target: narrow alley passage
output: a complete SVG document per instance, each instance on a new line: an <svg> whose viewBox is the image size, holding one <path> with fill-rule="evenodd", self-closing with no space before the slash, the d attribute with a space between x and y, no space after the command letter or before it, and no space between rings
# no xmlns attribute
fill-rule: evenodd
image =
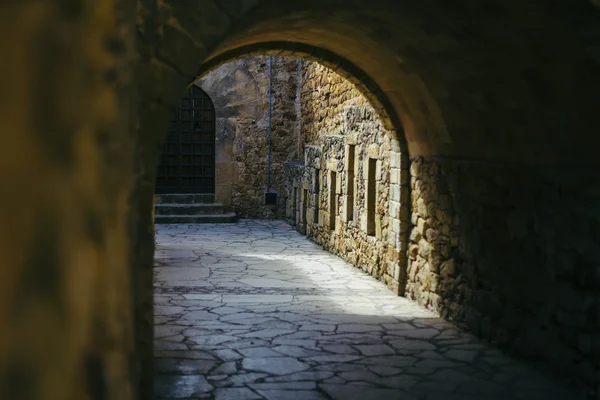
<svg viewBox="0 0 600 400"><path fill-rule="evenodd" d="M376 399L471 400L504 399L579 399L576 395L521 362L513 360L404 298L393 295L386 287L297 233L287 224L277 221L242 221L236 224L162 225L157 227L157 248L155 274L155 323L156 399L307 400L314 399L355 400Z"/></svg>

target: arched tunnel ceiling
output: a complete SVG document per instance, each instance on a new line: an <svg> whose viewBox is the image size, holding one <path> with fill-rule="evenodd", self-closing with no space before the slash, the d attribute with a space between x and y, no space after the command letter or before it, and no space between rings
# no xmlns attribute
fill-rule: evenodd
<svg viewBox="0 0 600 400"><path fill-rule="evenodd" d="M564 9L540 0L524 2L515 0L478 2L465 0L450 3L439 0L408 1L312 0L289 2L269 0L240 1L211 7L190 6L188 2L169 3L178 28L189 33L203 50L205 66L224 55L230 57L241 56L249 46L280 42L297 43L337 55L339 60L323 60L335 64L347 63L362 71L374 82L401 122L410 155L445 156L522 163L597 163L594 147L600 145L598 136L589 133L596 120L595 96L600 91L599 64L592 56L600 43L600 39L584 42L576 31L582 20L596 33L600 30L600 16L589 2L580 2L577 7ZM198 21L205 21L215 29L197 27ZM596 29L591 22L598 22Z"/></svg>

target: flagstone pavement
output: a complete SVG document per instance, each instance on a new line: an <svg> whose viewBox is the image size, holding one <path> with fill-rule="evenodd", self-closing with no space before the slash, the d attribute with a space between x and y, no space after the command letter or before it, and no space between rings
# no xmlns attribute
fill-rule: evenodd
<svg viewBox="0 0 600 400"><path fill-rule="evenodd" d="M234 224L158 225L155 276L155 358L157 399L278 400L409 400L576 400L584 398L522 361L516 360L437 317L409 300L394 295L382 284L296 232L283 221L242 221Z"/></svg>

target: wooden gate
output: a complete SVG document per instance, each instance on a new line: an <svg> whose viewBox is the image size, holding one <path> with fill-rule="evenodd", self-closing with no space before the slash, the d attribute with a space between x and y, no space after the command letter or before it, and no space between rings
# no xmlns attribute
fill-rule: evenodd
<svg viewBox="0 0 600 400"><path fill-rule="evenodd" d="M181 106L174 114L162 153L157 176L156 189L156 194L179 193L191 193L214 194L215 190L215 111L213 103L207 94L196 85L192 85L181 101Z"/></svg>

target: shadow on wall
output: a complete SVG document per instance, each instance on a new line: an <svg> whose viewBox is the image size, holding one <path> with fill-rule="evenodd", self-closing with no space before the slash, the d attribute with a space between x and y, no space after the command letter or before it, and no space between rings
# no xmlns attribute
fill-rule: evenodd
<svg viewBox="0 0 600 400"><path fill-rule="evenodd" d="M586 169L546 168L511 168L501 165L433 159L413 158L411 166L412 204L412 222L414 226L410 238L407 295L411 298L475 333L519 354L542 363L549 363L566 376L572 376L592 387L598 386L600 373L600 296L597 289L600 284L600 271L595 261L600 258L600 216L593 204L600 204L600 194L594 172Z"/></svg>

